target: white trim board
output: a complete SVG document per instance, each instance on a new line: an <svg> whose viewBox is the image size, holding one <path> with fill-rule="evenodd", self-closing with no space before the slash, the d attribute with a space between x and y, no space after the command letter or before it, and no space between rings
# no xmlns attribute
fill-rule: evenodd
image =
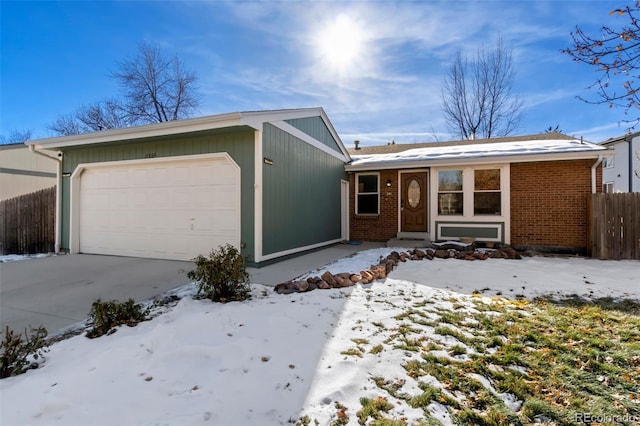
<svg viewBox="0 0 640 426"><path fill-rule="evenodd" d="M306 246L300 247L295 248L274 253L262 256L261 261L269 260L288 255L302 252L326 246L332 244L338 243L342 241L341 239L335 239L331 240Z"/></svg>
<svg viewBox="0 0 640 426"><path fill-rule="evenodd" d="M310 145L346 163L349 161L345 155L338 152L332 149L318 140L305 133L289 124L284 121L273 121L269 123L276 127L285 132L290 134L295 137L302 140ZM336 142L339 147L339 143L337 140Z"/></svg>

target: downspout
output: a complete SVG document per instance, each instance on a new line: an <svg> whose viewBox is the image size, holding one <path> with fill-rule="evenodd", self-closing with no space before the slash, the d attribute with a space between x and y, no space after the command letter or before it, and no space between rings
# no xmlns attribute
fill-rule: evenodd
<svg viewBox="0 0 640 426"><path fill-rule="evenodd" d="M57 170L56 193L56 207L55 230L55 236L54 251L56 254L60 252L61 238L61 223L62 217L61 210L62 204L61 200L62 194L62 166L63 152L57 151L57 156L50 155L35 149L34 145L29 145L29 149L31 152L57 161Z"/></svg>
<svg viewBox="0 0 640 426"><path fill-rule="evenodd" d="M597 160L591 167L591 184L592 182L591 189L593 194L597 193L596 182L597 184L596 177L596 170L598 166L602 163L603 159L603 155L599 155Z"/></svg>
<svg viewBox="0 0 640 426"><path fill-rule="evenodd" d="M634 174L633 163L633 138L627 135L624 139L628 144L628 161L629 165L628 170L628 177L629 183L628 182L629 189L628 187L628 192L633 192L633 178Z"/></svg>

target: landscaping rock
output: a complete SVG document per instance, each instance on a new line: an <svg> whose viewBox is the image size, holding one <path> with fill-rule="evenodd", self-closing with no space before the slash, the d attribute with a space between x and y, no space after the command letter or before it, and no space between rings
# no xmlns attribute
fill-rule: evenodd
<svg viewBox="0 0 640 426"><path fill-rule="evenodd" d="M298 281L294 283L295 288L300 292L304 292L309 290L310 284L308 281L304 280L305 281Z"/></svg>
<svg viewBox="0 0 640 426"><path fill-rule="evenodd" d="M316 284L318 289L328 289L332 288L326 281L322 280L321 280Z"/></svg>
<svg viewBox="0 0 640 426"><path fill-rule="evenodd" d="M328 283L331 287L337 287L337 284L331 273L327 271L323 275L322 273L321 279Z"/></svg>
<svg viewBox="0 0 640 426"><path fill-rule="evenodd" d="M409 260L421 260L426 259L431 260L435 257L445 259L460 259L469 261L478 260L485 260L489 258L522 259L521 254L511 247L504 246L494 250L479 251L470 246L463 246L455 244L439 245L437 249L429 248L422 250L417 248L403 252L392 251L388 256L380 256L378 265L372 265L369 270L363 270L358 273L343 272L334 275L327 271L320 276L309 277L304 280L292 281L281 283L275 286L275 291L280 294L287 294L295 292L305 292L320 289L340 288L352 286L358 283L368 284L377 279L385 279L399 263Z"/></svg>
<svg viewBox="0 0 640 426"><path fill-rule="evenodd" d="M297 290L292 282L284 282L286 283L281 283L276 285L275 287L275 291L279 294L289 294L297 291Z"/></svg>

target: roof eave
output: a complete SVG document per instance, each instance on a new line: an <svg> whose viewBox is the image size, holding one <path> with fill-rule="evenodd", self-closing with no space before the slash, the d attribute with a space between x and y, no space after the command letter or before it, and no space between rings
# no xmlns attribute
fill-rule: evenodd
<svg viewBox="0 0 640 426"><path fill-rule="evenodd" d="M26 145L34 145L38 148L47 149L121 141L191 132L243 125L242 120L242 113L231 113L180 120L176 120L165 122L146 125L115 129L92 133L86 133L75 135L26 141Z"/></svg>
<svg viewBox="0 0 640 426"><path fill-rule="evenodd" d="M508 155L447 159L425 160L396 161L396 160L358 165L349 164L344 167L347 172L398 169L406 169L424 167L442 167L462 165L473 165L515 163L529 162L552 161L589 159L596 159L601 156L606 157L611 157L615 151L608 149L573 152L559 153L531 154Z"/></svg>

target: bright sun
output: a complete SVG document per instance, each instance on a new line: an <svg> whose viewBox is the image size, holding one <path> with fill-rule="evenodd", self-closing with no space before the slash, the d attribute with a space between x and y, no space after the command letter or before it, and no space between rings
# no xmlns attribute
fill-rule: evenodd
<svg viewBox="0 0 640 426"><path fill-rule="evenodd" d="M332 68L339 71L342 71L354 65L356 59L361 53L364 41L364 33L354 21L347 15L341 14L332 22L319 34L318 41L321 58Z"/></svg>

